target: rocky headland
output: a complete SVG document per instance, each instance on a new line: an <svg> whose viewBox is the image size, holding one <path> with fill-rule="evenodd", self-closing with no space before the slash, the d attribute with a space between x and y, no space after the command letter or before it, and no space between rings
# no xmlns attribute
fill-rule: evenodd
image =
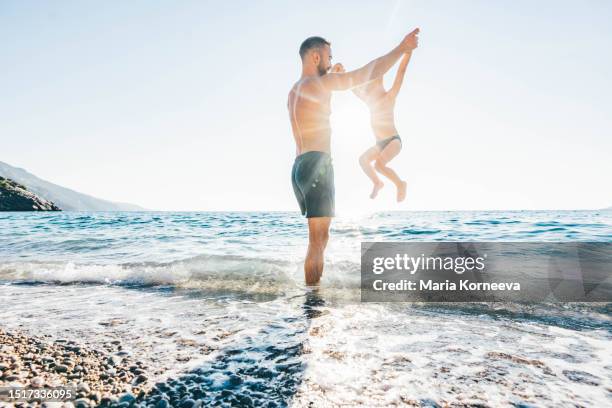
<svg viewBox="0 0 612 408"><path fill-rule="evenodd" d="M0 176L0 211L61 211L61 209L52 202L40 197L28 190L25 186L7 178Z"/></svg>

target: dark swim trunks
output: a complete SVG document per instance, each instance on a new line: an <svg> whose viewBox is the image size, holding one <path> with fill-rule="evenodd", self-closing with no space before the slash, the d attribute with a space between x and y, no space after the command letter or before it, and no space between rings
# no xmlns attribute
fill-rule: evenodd
<svg viewBox="0 0 612 408"><path fill-rule="evenodd" d="M385 149L389 143L396 139L400 141L401 144L401 139L399 135L395 135L390 137L376 142L377 145L381 151Z"/></svg>
<svg viewBox="0 0 612 408"><path fill-rule="evenodd" d="M309 151L296 157L291 174L293 189L302 213L306 218L321 217L333 217L335 214L335 196L334 175L331 157L328 153L317 151Z"/></svg>

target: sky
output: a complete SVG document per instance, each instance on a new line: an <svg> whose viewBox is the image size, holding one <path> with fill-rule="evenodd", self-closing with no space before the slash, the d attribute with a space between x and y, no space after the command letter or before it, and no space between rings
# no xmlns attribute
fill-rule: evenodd
<svg viewBox="0 0 612 408"><path fill-rule="evenodd" d="M336 205L338 214L387 210L594 209L612 206L612 191L609 187L612 145L612 2L606 1L362 1L241 1L223 2L193 1L22 1L0 0L0 160L25 169L42 178L96 197L137 204L155 210L298 210L289 178L295 150L286 107L287 93L302 72L297 48L307 36L320 35L331 41L334 58L350 71L389 51L413 28L421 27L419 48L414 52L396 107L396 123L405 147L391 165L408 183L407 200L397 204L393 186L388 182L375 201L368 198L371 185L358 166L358 156L374 143L366 106L349 92L335 93L332 102L332 153L336 177ZM393 82L394 68L384 78L388 87Z"/></svg>

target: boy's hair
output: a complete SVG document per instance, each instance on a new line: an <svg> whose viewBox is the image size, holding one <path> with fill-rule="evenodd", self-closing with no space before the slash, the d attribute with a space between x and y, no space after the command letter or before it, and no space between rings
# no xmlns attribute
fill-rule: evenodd
<svg viewBox="0 0 612 408"><path fill-rule="evenodd" d="M299 52L300 56L302 59L305 57L309 50L313 49L317 49L322 47L326 45L332 45L327 40L319 36L312 36L303 41L300 47Z"/></svg>

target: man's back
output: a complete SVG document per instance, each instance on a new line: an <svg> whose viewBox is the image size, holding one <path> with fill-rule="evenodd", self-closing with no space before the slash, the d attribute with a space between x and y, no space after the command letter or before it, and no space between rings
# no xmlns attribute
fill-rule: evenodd
<svg viewBox="0 0 612 408"><path fill-rule="evenodd" d="M330 106L331 92L325 89L318 78L314 77L302 77L293 87L289 93L288 102L288 107L293 134L296 144L296 150L298 155L309 151L315 151L330 152L330 139L331 135L330 120L331 111Z"/></svg>

